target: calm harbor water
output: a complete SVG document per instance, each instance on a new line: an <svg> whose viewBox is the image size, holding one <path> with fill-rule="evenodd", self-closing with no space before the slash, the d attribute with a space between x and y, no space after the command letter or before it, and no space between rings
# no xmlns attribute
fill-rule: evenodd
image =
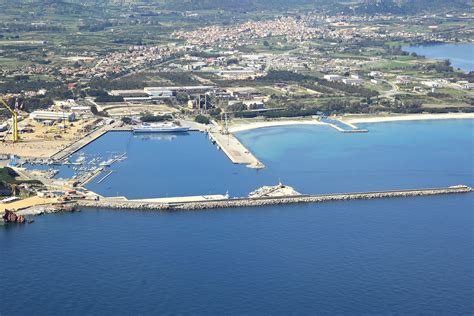
<svg viewBox="0 0 474 316"><path fill-rule="evenodd" d="M409 53L414 52L425 57L443 60L448 59L450 60L453 67L461 69L468 72L470 71L474 71L474 44L465 43L461 44L441 44L429 45L407 46L402 48Z"/></svg>
<svg viewBox="0 0 474 316"><path fill-rule="evenodd" d="M280 181L293 187L303 193L321 193L400 189L443 186L463 183L474 186L472 161L474 120L450 120L444 121L399 122L360 125L371 132L360 134L344 134L325 126L299 126L266 128L239 133L238 137L267 167L262 170L254 170L244 166L231 164L228 158L211 143L203 133L192 133L165 139L134 135L126 132L110 133L91 144L82 151L87 154L96 153L127 152L127 160L112 165L113 174L101 183L97 183L101 176L89 183L88 188L104 196L124 195L130 198L144 198L209 194L225 194L228 189L230 196L245 196L253 190L263 185L274 185Z"/></svg>
<svg viewBox="0 0 474 316"><path fill-rule="evenodd" d="M340 314L469 315L474 309L474 194L408 198L190 212L151 212L86 209L78 213L41 216L33 225L0 227L0 266L5 267L0 284L1 315L59 314L228 314L235 315ZM111 167L116 170L107 185L94 187L107 192L128 187L133 197L154 196L160 192L195 194L204 190L217 190L225 184L233 192L247 192L257 184L281 180L305 192L326 192L450 185L462 183L474 185L474 121L451 121L401 122L363 125L371 131L366 134L342 134L328 128L301 126L263 129L240 133L239 137L268 167L261 172L234 165L201 134L192 134L172 139L137 139L129 134L111 133L83 150L128 152L128 159Z"/></svg>

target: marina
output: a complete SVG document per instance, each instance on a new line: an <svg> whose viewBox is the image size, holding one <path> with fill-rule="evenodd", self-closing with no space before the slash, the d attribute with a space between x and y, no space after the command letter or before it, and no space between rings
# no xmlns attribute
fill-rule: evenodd
<svg viewBox="0 0 474 316"><path fill-rule="evenodd" d="M114 123L105 125L93 131L75 142L72 143L51 156L52 161L60 161L64 160L73 154L105 134L118 126L118 123Z"/></svg>

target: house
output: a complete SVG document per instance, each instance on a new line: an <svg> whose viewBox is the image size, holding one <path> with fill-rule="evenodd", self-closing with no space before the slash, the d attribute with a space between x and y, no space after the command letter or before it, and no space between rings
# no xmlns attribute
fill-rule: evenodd
<svg viewBox="0 0 474 316"><path fill-rule="evenodd" d="M438 82L434 81L422 81L421 84L423 84L425 86L432 88L438 88L442 85Z"/></svg>
<svg viewBox="0 0 474 316"><path fill-rule="evenodd" d="M351 85L361 85L365 82L364 81L363 79L355 78L346 78L342 79L342 81L344 84Z"/></svg>
<svg viewBox="0 0 474 316"><path fill-rule="evenodd" d="M371 71L369 74L369 76L375 79L378 78L383 78L384 74L382 72L378 71Z"/></svg>
<svg viewBox="0 0 474 316"><path fill-rule="evenodd" d="M467 81L458 81L457 84L462 88L460 89L469 90L473 90L474 88L474 83L471 83Z"/></svg>
<svg viewBox="0 0 474 316"><path fill-rule="evenodd" d="M343 76L332 74L328 74L330 75L324 75L323 78L328 81L333 82L341 81L343 78Z"/></svg>
<svg viewBox="0 0 474 316"><path fill-rule="evenodd" d="M409 76L397 76L396 79L396 83L399 84L407 84L411 83L412 80L411 79Z"/></svg>

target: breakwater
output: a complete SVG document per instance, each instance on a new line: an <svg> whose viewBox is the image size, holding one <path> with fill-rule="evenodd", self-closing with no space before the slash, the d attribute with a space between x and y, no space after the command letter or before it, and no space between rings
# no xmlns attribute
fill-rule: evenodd
<svg viewBox="0 0 474 316"><path fill-rule="evenodd" d="M288 204L301 203L313 203L349 200L374 199L404 197L429 196L435 195L468 193L473 191L471 187L464 185L458 185L444 188L434 188L407 190L370 192L342 193L335 194L313 195L303 195L272 197L252 198L243 198L203 201L176 202L172 201L165 203L135 200L124 200L116 201L104 199L95 201L87 200L79 200L76 204L80 207L110 208L115 209L165 210L196 210L220 208L243 207L251 207Z"/></svg>

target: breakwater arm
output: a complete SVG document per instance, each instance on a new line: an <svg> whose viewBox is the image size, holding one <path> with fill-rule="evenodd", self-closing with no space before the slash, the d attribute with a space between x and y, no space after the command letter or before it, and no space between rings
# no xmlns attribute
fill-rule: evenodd
<svg viewBox="0 0 474 316"><path fill-rule="evenodd" d="M404 197L427 196L447 194L456 194L472 192L473 188L463 185L442 188L435 188L408 190L368 192L347 193L316 195L305 195L272 197L250 198L229 199L205 201L175 202L171 199L168 203L160 203L136 200L114 201L105 199L96 201L86 200L80 200L76 203L81 207L89 207L123 209L160 210L197 210L219 208L242 207L250 207L276 205L300 203L312 203L347 200L374 199Z"/></svg>

